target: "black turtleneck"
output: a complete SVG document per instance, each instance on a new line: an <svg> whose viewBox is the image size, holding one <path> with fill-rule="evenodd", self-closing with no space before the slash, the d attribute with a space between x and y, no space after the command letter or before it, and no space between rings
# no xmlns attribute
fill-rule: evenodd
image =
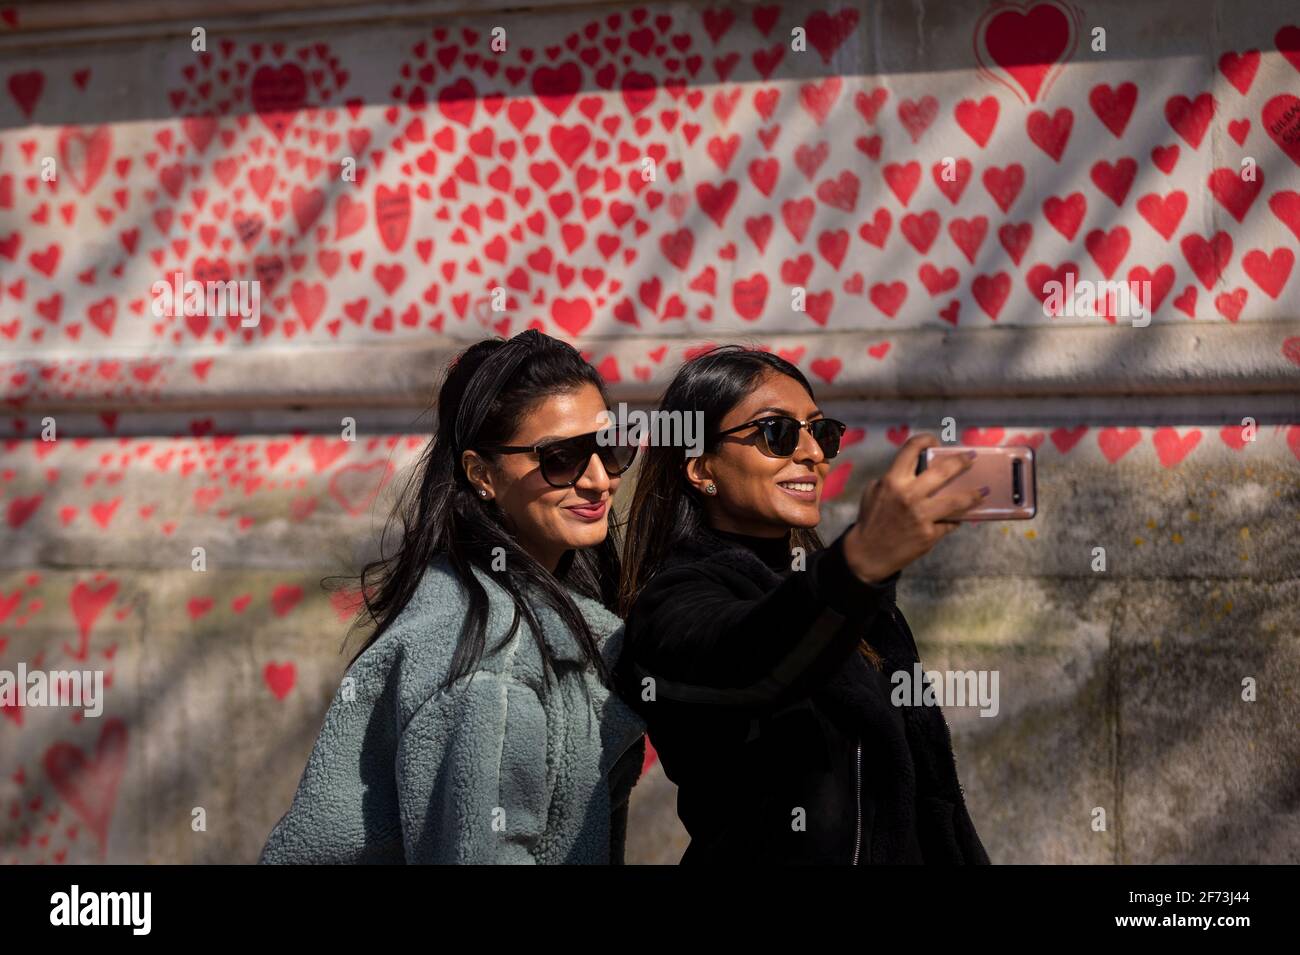
<svg viewBox="0 0 1300 955"><path fill-rule="evenodd" d="M746 548L759 557L768 568L779 573L791 569L792 557L789 533L778 537L768 538L729 532L711 528L711 533L723 540Z"/></svg>

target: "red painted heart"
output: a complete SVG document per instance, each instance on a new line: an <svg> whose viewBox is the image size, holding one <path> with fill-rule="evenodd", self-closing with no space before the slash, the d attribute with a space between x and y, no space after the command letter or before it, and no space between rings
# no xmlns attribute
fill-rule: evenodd
<svg viewBox="0 0 1300 955"><path fill-rule="evenodd" d="M63 800L73 809L99 841L102 855L106 855L109 830L118 790L126 763L128 731L122 719L110 718L104 724L97 741L93 757L88 757L79 746L66 742L56 742L46 750L42 763L55 789Z"/></svg>
<svg viewBox="0 0 1300 955"><path fill-rule="evenodd" d="M995 4L981 19L976 28L975 47L982 66L993 73L1019 96L1022 90L1030 103L1036 101L1072 54L1077 38L1075 18L1061 3L1043 1L1027 6L1017 7L1011 4Z"/></svg>

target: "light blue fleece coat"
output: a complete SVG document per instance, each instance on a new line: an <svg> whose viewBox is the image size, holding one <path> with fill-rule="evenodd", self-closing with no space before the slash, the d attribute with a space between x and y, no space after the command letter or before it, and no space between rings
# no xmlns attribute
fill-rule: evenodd
<svg viewBox="0 0 1300 955"><path fill-rule="evenodd" d="M610 863L610 805L608 775L616 760L641 737L645 723L600 682L592 666L582 667L577 640L549 606L535 606L544 642L561 663L544 695L541 655L524 620L506 647L492 652L508 630L514 608L508 594L486 573L476 572L490 596L486 651L478 670L441 691L469 600L444 557L430 563L413 597L389 629L352 665L329 709L289 810L273 829L259 859L262 863ZM574 602L587 621L611 670L622 644L622 622L596 601L574 594Z"/></svg>

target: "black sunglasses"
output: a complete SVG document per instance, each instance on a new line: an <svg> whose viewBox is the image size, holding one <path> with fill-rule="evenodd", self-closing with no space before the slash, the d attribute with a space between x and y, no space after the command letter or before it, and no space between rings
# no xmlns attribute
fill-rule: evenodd
<svg viewBox="0 0 1300 955"><path fill-rule="evenodd" d="M845 423L825 417L806 422L782 414L754 420L719 433L719 436L729 435L749 427L758 427L762 435L766 454L776 457L791 457L798 447L800 430L806 428L822 450L824 457L828 460L835 458L839 452L842 437L847 427Z"/></svg>
<svg viewBox="0 0 1300 955"><path fill-rule="evenodd" d="M639 445L627 442L624 435L604 429L595 432L557 440L534 446L482 446L481 450L492 453L537 453L543 479L553 487L561 488L574 486L585 472L593 455L598 455L605 472L612 477L620 475L630 467L636 456Z"/></svg>

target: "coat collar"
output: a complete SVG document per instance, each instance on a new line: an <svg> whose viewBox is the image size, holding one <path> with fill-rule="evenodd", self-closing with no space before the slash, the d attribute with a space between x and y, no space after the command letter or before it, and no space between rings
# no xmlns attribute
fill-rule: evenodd
<svg viewBox="0 0 1300 955"><path fill-rule="evenodd" d="M622 620L597 601L570 589L569 594L575 605L583 616L599 646L602 657L611 670L616 663L621 641ZM550 608L544 608L550 619L543 620L544 626L543 639L551 650L558 658L577 663L583 662L584 657L577 639Z"/></svg>
<svg viewBox="0 0 1300 955"><path fill-rule="evenodd" d="M569 596L588 625L608 666L613 669L621 642L610 639L622 628L622 621L599 602L568 587ZM539 623L543 641L555 659L574 664L586 663L586 658L576 637L555 611L544 602L539 601L533 605ZM489 599L494 603L501 602L508 612L512 607L510 595L492 576L475 567L476 576L489 592Z"/></svg>

